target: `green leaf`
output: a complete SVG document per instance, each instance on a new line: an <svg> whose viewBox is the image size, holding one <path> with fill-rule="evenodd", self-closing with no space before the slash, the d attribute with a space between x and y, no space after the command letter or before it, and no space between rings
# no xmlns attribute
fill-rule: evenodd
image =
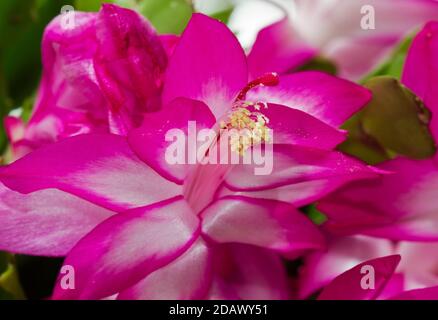
<svg viewBox="0 0 438 320"><path fill-rule="evenodd" d="M189 20L193 12L193 8L189 0L109 0L75 0L75 9L79 11L98 11L103 2L114 3L123 7L135 10L143 15L149 20L159 33L170 33L179 34L183 31Z"/></svg>
<svg viewBox="0 0 438 320"><path fill-rule="evenodd" d="M19 281L17 271L14 262L15 261L13 256L4 252L0 252L0 261L2 261L0 274L0 300L7 299L24 299L24 294Z"/></svg>
<svg viewBox="0 0 438 320"><path fill-rule="evenodd" d="M397 79L386 76L371 79L364 84L373 92L373 98L371 102L364 111L362 122L364 131L369 135L375 138L384 148L401 155L416 159L426 158L431 156L436 152L435 143L433 138L429 131L428 125L430 120L430 113L419 98L405 87L401 85Z"/></svg>
<svg viewBox="0 0 438 320"><path fill-rule="evenodd" d="M400 83L397 79L387 76L380 76L368 80L364 85L372 91L373 97L370 103L343 127L349 131L350 135L346 143L341 146L341 150L345 151L373 164L393 157L398 154L415 159L421 159L431 157L436 151L435 141L429 131L430 112L418 97Z"/></svg>
<svg viewBox="0 0 438 320"><path fill-rule="evenodd" d="M6 253L1 251L0 252L0 275L7 269L8 263L8 258Z"/></svg>
<svg viewBox="0 0 438 320"><path fill-rule="evenodd" d="M150 0L141 0L138 5L141 13L150 20L159 33L170 33L179 34L183 31L191 17L193 12L193 8L189 0L162 0L158 1ZM117 0L117 3L132 2L132 0Z"/></svg>
<svg viewBox="0 0 438 320"><path fill-rule="evenodd" d="M317 210L315 205L309 205L305 207L300 209L315 223L315 224L320 225L327 221L327 217L321 212L318 209Z"/></svg>
<svg viewBox="0 0 438 320"><path fill-rule="evenodd" d="M365 82L374 77L385 75L395 77L393 78L401 79L401 77L406 57L414 36L410 35L403 40L394 51L389 59L379 66L361 81Z"/></svg>
<svg viewBox="0 0 438 320"><path fill-rule="evenodd" d="M329 74L336 75L337 73L337 68L335 64L330 60L319 56L314 58L302 66L297 69L296 71L310 71L308 70L320 71L325 72Z"/></svg>
<svg viewBox="0 0 438 320"><path fill-rule="evenodd" d="M113 2L113 1L93 0L76 0L74 4L74 8L78 11L95 12L99 10L103 2Z"/></svg>
<svg viewBox="0 0 438 320"><path fill-rule="evenodd" d="M227 24L232 13L234 9L235 8L231 7L225 10L211 14L209 15L213 18L219 20L224 23Z"/></svg>

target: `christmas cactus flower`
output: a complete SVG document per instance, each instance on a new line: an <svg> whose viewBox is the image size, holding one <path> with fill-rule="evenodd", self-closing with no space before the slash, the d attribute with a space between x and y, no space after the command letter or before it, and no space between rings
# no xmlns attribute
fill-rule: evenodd
<svg viewBox="0 0 438 320"><path fill-rule="evenodd" d="M18 234L27 234L14 240L0 239L0 248L15 252L25 251L48 255L67 255L63 265L75 271L75 288L65 288L61 272L53 294L54 299L147 298L287 298L286 280L280 257L293 258L310 250L323 249L326 242L315 224L295 208L319 198L351 180L376 178L381 172L333 149L345 139L345 133L337 127L369 101L371 93L357 85L319 72L306 72L280 77L271 72L250 82L245 54L233 34L222 23L200 14L194 14L173 52L166 71L162 96L163 108L157 112L145 113L140 127L129 130L127 136L108 133L92 133L74 136L42 147L0 169L0 180L10 189L11 197L38 197L43 193L54 194L54 199L66 193L66 204L72 196L83 207L84 229L79 218L67 218L73 208L55 212L50 220L24 205L24 212L0 211L2 215L12 215L0 228ZM220 146L219 153L229 151L239 163L215 161L214 146ZM244 164L245 156L253 154L260 146L265 152L261 162L253 161ZM229 140L226 133L235 129L251 135ZM72 219L73 223L64 240L62 230L65 219ZM174 133L182 133L183 143L177 144L168 137L180 137ZM204 135L203 139L194 142L190 138ZM22 223L31 216L32 223ZM251 281L257 281L259 286L251 286ZM178 156L183 149L183 162Z"/></svg>
<svg viewBox="0 0 438 320"><path fill-rule="evenodd" d="M435 198L435 190L438 183L438 165L435 158L419 160L413 160L405 158L399 158L382 163L377 167L392 173L381 177L372 182L368 181L358 184L353 182L319 203L319 209L330 217L326 227L333 232L340 234L355 234L359 233L397 240L407 240L438 241L438 203ZM438 108L438 93L433 89L438 68L438 22L429 22L415 38L407 57L402 80L404 84L415 92L432 112L430 128L436 142L438 136L438 119L434 116Z"/></svg>
<svg viewBox="0 0 438 320"><path fill-rule="evenodd" d="M364 261L391 255L400 255L402 259L391 272L391 280L384 291L379 293L379 299L385 299L400 294L406 291L438 286L438 277L435 271L438 266L436 255L438 248L438 242L413 242L407 241L397 242L365 236L353 236L337 237L330 235L326 250L310 253L304 259L304 264L301 268L298 280L299 284L299 298L307 298L329 284L336 277ZM359 285L360 281L354 284Z"/></svg>
<svg viewBox="0 0 438 320"><path fill-rule="evenodd" d="M141 124L141 117L144 112L158 109L160 105L160 93L162 85L162 79L167 63L167 56L164 45L168 43L167 38L162 41L147 21L136 12L108 4L103 6L99 13L75 13L74 26L69 27L60 15L47 26L43 36L42 49L43 74L32 115L28 123L24 125L20 119L12 116L5 118L5 126L17 158L45 144L54 142L62 138L90 132L110 132L123 135L132 127Z"/></svg>
<svg viewBox="0 0 438 320"><path fill-rule="evenodd" d="M261 30L249 56L249 63L251 74L256 77L267 71L286 72L298 67L316 55L321 55L332 60L338 68L339 75L345 78L357 80L364 76L379 64L386 60L394 48L400 41L417 27L438 16L438 2L434 0L352 0L348 1L340 0L331 1L321 0L292 0L283 2L290 16L278 22Z"/></svg>

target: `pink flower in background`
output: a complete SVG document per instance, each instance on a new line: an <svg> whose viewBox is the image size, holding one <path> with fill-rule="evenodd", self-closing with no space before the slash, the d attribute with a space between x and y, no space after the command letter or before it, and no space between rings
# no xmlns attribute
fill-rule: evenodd
<svg viewBox="0 0 438 320"><path fill-rule="evenodd" d="M93 299L109 297L145 299L162 298L287 298L286 278L279 256L295 257L307 251L324 248L325 241L317 227L294 207L310 203L351 180L375 178L380 172L333 149L345 139L345 132L336 128L369 101L371 93L358 85L318 72L299 73L278 78L275 74L269 74L248 83L248 74L245 54L232 33L221 23L200 14L194 14L169 61L164 82L162 110L144 114L142 126L130 131L126 137L107 133L79 135L43 147L0 169L0 180L10 189L30 195L22 195L6 189L11 198L33 196L36 202L40 195L53 193L55 199L66 192L84 208L85 225L81 233L81 221L74 219L70 226L62 222L70 215L70 208L54 214L50 220L25 206L21 211L19 207L1 228L0 248L15 252L37 253L48 255L68 255L64 264L75 266L76 289L65 290L57 283L53 298ZM216 128L244 110L253 116L254 108L270 121L262 122L273 130L273 172L269 175L254 175L254 165L201 164L171 165L165 159L166 131L178 128L186 132L188 121L196 121L197 129ZM26 234L13 241L8 240L15 234ZM32 215L32 223L20 223L28 218ZM8 208L0 214L11 215Z"/></svg>
<svg viewBox="0 0 438 320"><path fill-rule="evenodd" d="M380 287L380 292L374 291L372 298L385 299L390 298L405 299L437 299L438 271L438 202L436 198L436 192L438 184L438 169L436 159L413 160L404 158L398 158L378 165L379 168L392 173L371 181L363 181L359 184L352 182L319 202L318 208L329 217L323 228L331 234L327 250L309 254L305 259L305 263L299 278L300 286L300 297L304 298L324 287L337 276L363 261L394 254L401 254L401 263L394 267L395 273L389 272L386 278L386 284ZM415 38L408 54L404 68L403 83L415 92L434 113L437 109L434 74L437 69L438 53L437 22L429 22ZM363 295L355 296L347 288L358 284L335 280L322 295L323 298L366 298L366 292L358 291ZM430 129L437 138L437 119L433 116ZM340 293L340 288L344 289L344 294ZM356 269L350 269L350 274Z"/></svg>
<svg viewBox="0 0 438 320"><path fill-rule="evenodd" d="M34 109L29 123L25 125L18 118L10 116L4 120L14 152L15 157L19 157L43 145L54 142L62 138L92 132L109 132L119 134L126 134L128 129L140 125L143 112L157 110L160 106L160 93L162 85L162 79L167 63L167 55L160 39L148 22L136 12L111 5L104 5L99 13L75 13L75 28L63 28L61 15L55 19L46 27L42 44L43 74ZM169 43L168 38L164 38L164 43Z"/></svg>
<svg viewBox="0 0 438 320"><path fill-rule="evenodd" d="M381 169L393 173L372 181L364 181L359 184L353 182L319 203L319 208L330 218L326 226L331 232L341 234L353 234L360 233L397 240L409 240L438 241L438 201L436 197L436 191L438 184L438 165L436 159L414 160L400 158L388 161L377 166ZM402 82L419 96L434 115L438 108L438 93L434 88L438 66L438 22L429 22L415 38L408 54L405 65ZM438 119L433 115L430 126L432 134L438 140Z"/></svg>
<svg viewBox="0 0 438 320"><path fill-rule="evenodd" d="M379 299L386 299L406 291L438 286L438 261L437 256L438 242L410 242L406 241L396 242L388 240L356 235L341 237L329 236L328 245L326 250L311 253L305 257L303 265L299 275L299 298L305 299L327 285L336 277L364 261L390 255L400 255L402 258L400 263L394 267L395 272L391 270L391 280L383 291L379 293ZM354 284L359 286L360 281Z"/></svg>
<svg viewBox="0 0 438 320"><path fill-rule="evenodd" d="M380 63L384 62L394 48L403 38L428 21L435 19L438 15L438 2L434 0L337 0L333 1L319 0L290 0L288 9L293 15L263 29L260 33L249 55L250 73L254 78L267 71L283 73L295 69L316 55L321 55L333 60L338 67L339 75L345 78L356 80L364 76ZM370 6L374 8L375 18L375 29L363 30L360 23L369 11ZM361 12L363 6L367 6L367 10Z"/></svg>
<svg viewBox="0 0 438 320"><path fill-rule="evenodd" d="M318 300L372 300L379 299L402 300L436 300L438 297L438 286L404 291L395 295L391 294L387 297L388 293L394 288L394 282L398 282L397 277L394 273L401 259L400 255L393 255L384 257L378 258L363 262L338 276L322 290L318 297ZM372 283L372 287L368 287L367 283L368 279L363 279L368 273L374 279L369 283Z"/></svg>

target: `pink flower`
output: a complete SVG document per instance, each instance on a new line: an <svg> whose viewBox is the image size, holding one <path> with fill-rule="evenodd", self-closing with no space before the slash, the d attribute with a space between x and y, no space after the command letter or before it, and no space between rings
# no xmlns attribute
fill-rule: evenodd
<svg viewBox="0 0 438 320"><path fill-rule="evenodd" d="M162 77L167 64L166 52L159 38L148 22L135 12L109 4L103 6L99 13L75 13L74 28L65 28L61 16L54 19L46 28L42 42L43 74L32 116L28 124L24 125L18 118L9 117L4 120L16 157L19 157L41 146L58 140L62 138L90 132L109 132L123 135L132 127L141 124L141 117L144 112L158 109L160 105L160 92L162 84Z"/></svg>
<svg viewBox="0 0 438 320"><path fill-rule="evenodd" d="M19 221L30 218L18 209L8 223L0 225L0 248L14 252L43 253L49 255L68 254L64 264L74 266L76 278L75 290L64 290L58 281L53 298L97 299L115 295L119 298L151 299L156 298L287 298L286 278L279 256L294 257L311 250L324 248L325 241L316 226L295 208L313 201L351 180L373 178L379 174L376 170L333 149L345 138L345 132L336 128L369 101L370 93L358 85L317 72L299 73L279 78L272 73L248 83L248 74L245 54L232 33L222 23L195 13L182 36L169 62L164 82L162 111L144 114L142 125L128 133L127 137L110 134L89 134L76 136L43 147L0 169L0 181L13 190L38 197L43 192L50 193L57 189L79 198L82 204L86 223L81 234L78 219L71 225L44 220L44 216L31 212L33 219L29 228ZM171 129L188 130L188 121L196 121L197 129L216 128L223 123L233 127L232 117L239 114L249 112L250 122L259 116L265 119L260 125L268 125L273 131L273 172L269 175L257 175L253 173L255 165L201 164L169 164L164 157L168 146L164 135ZM57 213L61 221L71 213L71 207ZM62 244L61 249L48 240L51 236ZM8 241L14 233L22 235L15 242ZM198 150L191 150L187 156L192 157ZM14 193L11 197L27 197ZM0 215L12 214L8 209ZM205 159L211 155L204 150Z"/></svg>
<svg viewBox="0 0 438 320"><path fill-rule="evenodd" d="M341 274L366 260L376 259L384 256L395 255L401 255L401 262L397 261L390 274L391 278L385 289L378 294L379 299L386 299L406 291L438 286L438 275L436 271L438 267L437 253L438 247L438 242L410 242L404 241L396 243L385 239L379 239L366 236L357 236L337 237L330 235L327 250L311 253L304 258L304 265L300 271L299 280L299 298L305 298L315 293L328 284ZM358 288L360 280L353 285ZM349 291L344 292L348 297Z"/></svg>
<svg viewBox="0 0 438 320"><path fill-rule="evenodd" d="M295 13L290 19L286 18L264 29L260 32L249 56L250 73L255 77L267 71L283 73L294 69L318 54L322 55L333 60L338 67L339 75L345 78L357 80L364 76L387 58L396 45L400 41L417 27L438 16L438 2L434 0L353 0L347 1L339 0L327 2L326 0L296 0L289 3ZM362 19L368 21L366 14L370 14L370 8L374 10L375 24L375 29L362 29L361 24Z"/></svg>
<svg viewBox="0 0 438 320"><path fill-rule="evenodd" d="M320 202L319 209L329 216L329 221L326 226L329 231L339 234L364 234L396 240L438 241L438 203L435 190L438 184L438 165L435 159L415 160L399 158L377 165L381 169L392 173L375 180L358 183L353 182ZM438 119L434 116L438 109L438 94L433 87L436 82L436 71L438 71L438 22L431 22L416 36L410 49L404 68L403 83L414 91L422 99L433 114L430 126L433 136L438 139Z"/></svg>

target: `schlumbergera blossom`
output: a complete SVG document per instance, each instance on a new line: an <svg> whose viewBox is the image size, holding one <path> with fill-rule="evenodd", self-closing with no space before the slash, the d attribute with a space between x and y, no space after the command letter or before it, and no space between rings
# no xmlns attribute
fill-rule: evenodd
<svg viewBox="0 0 438 320"><path fill-rule="evenodd" d="M430 159L414 160L400 157L378 165L379 168L392 173L381 177L372 182L368 181L358 184L352 183L320 202L319 208L330 217L327 227L331 231L340 234L349 234L358 233L398 240L438 241L438 203L435 196L435 191L438 181L438 170L436 156ZM429 22L415 38L409 51L404 68L402 82L422 99L433 115L438 109L438 95L434 87L437 80L438 60L438 22ZM430 127L432 133L437 140L438 121L437 117L432 117Z"/></svg>
<svg viewBox="0 0 438 320"><path fill-rule="evenodd" d="M374 297L389 298L399 294L406 298L437 299L438 271L438 203L436 197L438 166L435 158L420 160L413 160L405 158L399 158L382 163L377 167L390 173L375 180L349 184L319 202L319 209L329 217L323 228L331 234L327 250L313 253L307 256L300 277L300 297L306 297L315 292L341 273L359 263L388 255L401 254L401 261L391 278L384 290L374 292ZM438 107L438 95L434 87L437 80L438 62L438 22L429 22L414 39L405 63L402 81L419 96L434 114ZM430 128L436 140L438 119L432 116ZM346 298L340 294L330 298ZM410 293L402 293L407 290L417 290ZM427 291L427 295L417 295Z"/></svg>
<svg viewBox="0 0 438 320"><path fill-rule="evenodd" d="M402 39L428 21L438 16L438 0L336 0L332 1L322 0L286 0L281 3L286 7L289 16L261 30L249 55L250 73L255 77L267 71L275 71L281 73L291 71L318 55L329 58L336 64L340 76L356 80L364 76L374 68L387 59L394 48Z"/></svg>
<svg viewBox="0 0 438 320"><path fill-rule="evenodd" d="M178 298L282 299L288 297L287 278L280 258L294 258L310 250L323 249L326 241L315 224L295 208L310 203L351 180L375 178L381 172L332 149L345 139L346 133L337 128L370 100L370 92L357 85L319 72L307 72L278 77L274 72L249 82L245 53L233 35L222 23L200 14L194 14L169 60L162 93L163 110L144 114L142 125L124 136L104 133L78 135L40 148L0 170L0 180L14 192L4 188L0 248L13 252L54 256L68 255L63 264L75 269L75 288L68 290L62 287L62 273L54 290L53 299L94 299L110 297L139 299ZM213 128L216 133L214 141L221 141L220 128L266 126L273 134L272 139L259 140L258 144L272 144L272 172L267 175L255 175L255 164L178 163L170 165L164 156L169 145L165 134L175 128L187 133L189 121L194 121L198 130ZM50 197L61 210L49 210L50 219L36 208L47 206ZM208 151L201 151L189 149L188 158L200 154L206 159L211 155ZM243 149L230 147L241 155L257 146L244 144ZM21 206L12 206L18 200Z"/></svg>
<svg viewBox="0 0 438 320"><path fill-rule="evenodd" d="M19 157L41 146L69 136L93 132L109 132L117 134L126 134L129 129L141 124L141 117L144 112L159 109L163 75L167 64L166 50L170 45L169 37L157 35L149 23L136 12L111 5L105 5L99 13L75 13L74 28L68 28L63 24L62 15L55 18L47 27L43 36L42 49L43 74L32 115L28 123L24 125L20 119L12 116L6 118L5 123L15 156Z"/></svg>

